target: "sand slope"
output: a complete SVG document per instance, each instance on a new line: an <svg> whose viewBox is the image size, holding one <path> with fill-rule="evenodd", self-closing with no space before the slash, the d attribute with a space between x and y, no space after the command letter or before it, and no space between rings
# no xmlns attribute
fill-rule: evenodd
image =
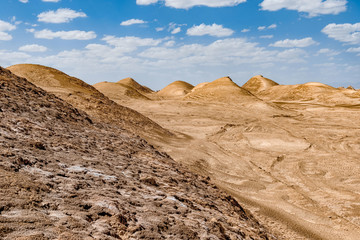
<svg viewBox="0 0 360 240"><path fill-rule="evenodd" d="M266 78L265 78L261 75L256 75L247 81L242 87L243 88L253 93L253 94L257 94L257 93L268 89L273 86L279 85L279 84L270 79Z"/></svg>
<svg viewBox="0 0 360 240"><path fill-rule="evenodd" d="M122 239L262 239L275 239L249 214L229 195L221 191L206 178L197 176L187 171L164 153L159 152L142 139L114 125L105 125L92 122L87 114L76 109L64 101L23 79L0 67L0 224L0 238L4 240L23 239L105 239L109 240Z"/></svg>
<svg viewBox="0 0 360 240"><path fill-rule="evenodd" d="M114 102L90 85L77 78L69 76L61 71L51 68L39 65L27 64L20 64L7 68L17 75L26 78L31 82L47 91L52 93L73 105L73 106L86 112L99 121L103 122L119 124L122 127L144 137L160 139L167 136L171 136L171 133L163 128L159 125L141 114L129 108L120 105Z"/></svg>
<svg viewBox="0 0 360 240"><path fill-rule="evenodd" d="M144 100L150 100L150 99L135 89L127 85L121 83L105 82L101 82L93 85L96 89L112 100L114 101L129 100L129 98Z"/></svg>
<svg viewBox="0 0 360 240"><path fill-rule="evenodd" d="M175 81L164 88L158 92L157 93L158 96L165 97L179 97L184 96L190 92L194 87L194 86L186 82L182 81Z"/></svg>

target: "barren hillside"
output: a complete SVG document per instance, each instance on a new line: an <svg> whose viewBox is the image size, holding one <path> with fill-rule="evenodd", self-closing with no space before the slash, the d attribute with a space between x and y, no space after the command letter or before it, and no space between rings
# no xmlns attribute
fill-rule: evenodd
<svg viewBox="0 0 360 240"><path fill-rule="evenodd" d="M191 239L275 239L230 196L220 191L207 179L195 175L185 170L166 155L157 151L144 140L113 125L105 125L93 122L87 114L76 109L67 103L28 82L27 80L13 75L10 71L0 68L0 239L8 240L19 239Z"/></svg>

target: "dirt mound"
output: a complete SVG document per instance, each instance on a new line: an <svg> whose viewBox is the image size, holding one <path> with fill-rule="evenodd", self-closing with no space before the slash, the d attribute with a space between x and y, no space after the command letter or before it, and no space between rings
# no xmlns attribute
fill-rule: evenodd
<svg viewBox="0 0 360 240"><path fill-rule="evenodd" d="M279 85L279 84L270 79L266 78L265 78L261 75L256 75L247 81L242 87L243 88L255 94L259 92L263 91L273 86Z"/></svg>
<svg viewBox="0 0 360 240"><path fill-rule="evenodd" d="M122 84L123 84L132 88L138 91L139 92L144 94L153 93L153 90L145 86L141 85L133 79L131 78L126 78L116 82Z"/></svg>
<svg viewBox="0 0 360 240"><path fill-rule="evenodd" d="M55 96L0 67L0 238L5 240L14 239L157 239L165 238L184 239L214 238L219 239L275 239L230 196L219 191L209 180L188 172L163 153L157 151L145 141L113 125L105 125L92 122L87 114L78 110Z"/></svg>
<svg viewBox="0 0 360 240"><path fill-rule="evenodd" d="M247 90L240 87L232 81L230 77L223 77L196 89L185 96L184 100L200 101L204 101L225 102L223 103L246 105L252 107L256 105L256 107L267 108L266 103L263 102ZM252 104L252 106L249 105Z"/></svg>
<svg viewBox="0 0 360 240"><path fill-rule="evenodd" d="M26 78L31 82L47 91L52 93L71 104L75 107L84 111L97 120L102 122L119 124L120 126L148 139L149 138L161 139L166 136L171 136L171 133L160 126L148 118L137 112L129 108L119 105L111 100L92 86L79 79L70 76L56 69L40 65L26 64L20 64L7 68L17 75Z"/></svg>
<svg viewBox="0 0 360 240"><path fill-rule="evenodd" d="M293 85L280 85L274 86L270 88L259 93L257 96L265 100L274 101L305 102L317 104L331 105L354 104L360 104L360 95L355 91L347 89L341 89L332 87L328 85L316 82L309 82L309 83Z"/></svg>
<svg viewBox="0 0 360 240"><path fill-rule="evenodd" d="M145 96L135 89L127 85L119 83L107 82L99 82L101 83L94 84L93 87L94 87L99 91L109 98L114 101L119 101L123 100L132 99L151 100L149 98Z"/></svg>
<svg viewBox="0 0 360 240"><path fill-rule="evenodd" d="M177 97L184 96L190 92L194 87L194 86L186 82L182 81L175 81L164 88L158 92L156 94L162 97Z"/></svg>

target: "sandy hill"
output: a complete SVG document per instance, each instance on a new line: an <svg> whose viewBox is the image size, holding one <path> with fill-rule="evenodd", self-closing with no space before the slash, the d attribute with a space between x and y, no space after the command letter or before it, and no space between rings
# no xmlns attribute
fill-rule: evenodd
<svg viewBox="0 0 360 240"><path fill-rule="evenodd" d="M131 78L126 78L116 82L127 86L128 86L134 89L143 94L153 93L153 91L149 88L145 86L141 85L133 79Z"/></svg>
<svg viewBox="0 0 360 240"><path fill-rule="evenodd" d="M198 239L202 238L227 239L275 239L251 215L247 214L234 198L220 191L206 179L188 172L163 153L157 151L142 139L113 125L93 124L88 115L53 95L0 67L0 213L0 238L5 240L16 239L109 239Z"/></svg>
<svg viewBox="0 0 360 240"><path fill-rule="evenodd" d="M197 90L198 89L203 87L209 83L210 82L202 82L204 83L200 83L197 85L191 90L192 92Z"/></svg>
<svg viewBox="0 0 360 240"><path fill-rule="evenodd" d="M96 89L112 100L117 101L128 100L133 99L150 100L149 98L145 96L135 89L127 85L119 83L107 82L101 82L93 85Z"/></svg>
<svg viewBox="0 0 360 240"><path fill-rule="evenodd" d="M279 85L279 84L270 79L266 78L265 78L261 75L256 75L247 81L242 87L243 88L255 94L259 92L263 91L273 86Z"/></svg>
<svg viewBox="0 0 360 240"><path fill-rule="evenodd" d="M247 90L240 87L235 83L234 83L230 77L223 77L202 86L191 92L184 97L184 100L210 101L219 102L223 102L231 104L235 104L248 105L251 103L253 104L257 103L264 106L267 105Z"/></svg>
<svg viewBox="0 0 360 240"><path fill-rule="evenodd" d="M275 101L285 101L304 102L308 102L318 104L332 105L351 104L360 104L360 94L355 91L347 89L341 89L335 88L325 84L317 82L309 82L309 83L293 85L277 85L270 88L259 93L258 96L264 100Z"/></svg>
<svg viewBox="0 0 360 240"><path fill-rule="evenodd" d="M179 97L184 96L190 92L194 87L194 86L186 82L182 81L176 81L172 83L165 87L157 93L158 96L167 97Z"/></svg>
<svg viewBox="0 0 360 240"><path fill-rule="evenodd" d="M56 69L40 65L26 64L20 64L7 68L17 75L26 78L31 82L47 91L52 93L71 104L75 107L84 111L97 120L103 122L119 124L122 127L144 137L160 139L167 136L171 136L170 132L164 129L156 123L139 113L129 108L119 105L111 100L92 86L79 79L70 76Z"/></svg>

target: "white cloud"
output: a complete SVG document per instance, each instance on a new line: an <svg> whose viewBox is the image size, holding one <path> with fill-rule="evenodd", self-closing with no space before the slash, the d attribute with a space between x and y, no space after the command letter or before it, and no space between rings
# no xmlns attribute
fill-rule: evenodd
<svg viewBox="0 0 360 240"><path fill-rule="evenodd" d="M159 2L157 1L159 0L136 0L136 4L141 5L149 5L155 3Z"/></svg>
<svg viewBox="0 0 360 240"><path fill-rule="evenodd" d="M151 38L141 38L129 36L125 37L105 36L102 40L106 42L109 46L115 47L115 51L123 53L127 52L131 52L136 50L140 47L153 46L157 46L163 41Z"/></svg>
<svg viewBox="0 0 360 240"><path fill-rule="evenodd" d="M250 32L250 29L244 29L240 31L243 33Z"/></svg>
<svg viewBox="0 0 360 240"><path fill-rule="evenodd" d="M319 44L310 37L307 38L299 39L292 39L294 40L289 39L281 40L276 42L272 44L269 45L275 47L290 48L295 48L293 47L300 48L307 47L312 45Z"/></svg>
<svg viewBox="0 0 360 240"><path fill-rule="evenodd" d="M138 19L130 19L125 21L124 21L120 23L120 25L125 26L129 26L135 24L142 24L147 23L146 21Z"/></svg>
<svg viewBox="0 0 360 240"><path fill-rule="evenodd" d="M59 2L62 0L41 0L44 2L56 2L54 3Z"/></svg>
<svg viewBox="0 0 360 240"><path fill-rule="evenodd" d="M263 10L273 11L277 11L281 9L295 10L299 12L303 12L308 13L309 17L313 17L324 14L338 14L342 12L346 11L347 0L324 0L326 1L320 0L264 0L260 5Z"/></svg>
<svg viewBox="0 0 360 240"><path fill-rule="evenodd" d="M35 38L47 39L51 39L58 38L65 40L88 40L96 38L97 36L94 31L89 31L89 32L77 30L69 31L60 31L54 32L50 30L46 29L39 31L35 31L34 34Z"/></svg>
<svg viewBox="0 0 360 240"><path fill-rule="evenodd" d="M272 24L268 26L260 26L259 25L258 30L261 31L268 29L273 29L277 28L277 25L276 24Z"/></svg>
<svg viewBox="0 0 360 240"><path fill-rule="evenodd" d="M195 6L219 7L224 7L235 6L241 3L246 2L246 0L138 0L135 2L139 5L147 5L159 2L165 2L165 6L181 9L187 9L191 8Z"/></svg>
<svg viewBox="0 0 360 240"><path fill-rule="evenodd" d="M12 36L9 34L5 32L0 32L0 40L5 41L7 41L12 40Z"/></svg>
<svg viewBox="0 0 360 240"><path fill-rule="evenodd" d="M324 48L320 49L317 53L317 55L323 54L327 56L335 56L340 54L340 52L330 49L327 48Z"/></svg>
<svg viewBox="0 0 360 240"><path fill-rule="evenodd" d="M19 0L19 2L26 3L30 2L27 0Z"/></svg>
<svg viewBox="0 0 360 240"><path fill-rule="evenodd" d="M31 56L25 53L21 52L12 52L5 50L0 50L0 61L3 66L10 65L21 62L26 62L27 59L31 57Z"/></svg>
<svg viewBox="0 0 360 240"><path fill-rule="evenodd" d="M16 26L10 23L0 20L0 31L2 32L7 31L11 31L17 28L16 27Z"/></svg>
<svg viewBox="0 0 360 240"><path fill-rule="evenodd" d="M347 49L347 52L359 52L360 54L360 47L356 47L358 48L351 48Z"/></svg>
<svg viewBox="0 0 360 240"><path fill-rule="evenodd" d="M277 54L277 58L287 61L291 63L305 62L304 58L307 57L307 54L304 50L296 48L291 48L293 49L288 49L284 51Z"/></svg>
<svg viewBox="0 0 360 240"><path fill-rule="evenodd" d="M39 45L35 44L30 44L32 45L25 45L20 47L19 50L19 51L30 52L46 52L47 50L48 49L44 46Z"/></svg>
<svg viewBox="0 0 360 240"><path fill-rule="evenodd" d="M332 38L338 41L351 44L360 44L360 23L351 24L347 23L343 24L339 24L331 23L326 26L326 27L322 29L322 32L328 35L328 37Z"/></svg>
<svg viewBox="0 0 360 240"><path fill-rule="evenodd" d="M209 25L201 24L197 26L194 26L188 29L187 31L187 35L194 36L199 36L208 35L218 37L222 37L231 36L234 32L234 31L228 28L225 28L221 25L220 25L213 23L215 24Z"/></svg>
<svg viewBox="0 0 360 240"><path fill-rule="evenodd" d="M162 31L166 28L162 27L157 27L155 30L158 32Z"/></svg>
<svg viewBox="0 0 360 240"><path fill-rule="evenodd" d="M267 27L269 29L273 29L277 28L277 25L276 24L272 24Z"/></svg>
<svg viewBox="0 0 360 240"><path fill-rule="evenodd" d="M260 38L265 39L271 39L275 36L271 35L263 35L261 36L260 37Z"/></svg>
<svg viewBox="0 0 360 240"><path fill-rule="evenodd" d="M63 8L61 8L55 11L49 11L40 13L37 17L38 17L38 21L42 22L53 23L67 23L71 21L76 18L83 17L87 17L87 15L85 13L81 12L77 12L71 9Z"/></svg>
<svg viewBox="0 0 360 240"><path fill-rule="evenodd" d="M5 32L7 31L11 31L17 28L16 27L16 26L10 23L0 20L0 40L3 41L7 41L12 40L12 36L9 34Z"/></svg>
<svg viewBox="0 0 360 240"><path fill-rule="evenodd" d="M181 28L179 27L174 28L171 32L171 34L177 34L177 33L181 32Z"/></svg>

